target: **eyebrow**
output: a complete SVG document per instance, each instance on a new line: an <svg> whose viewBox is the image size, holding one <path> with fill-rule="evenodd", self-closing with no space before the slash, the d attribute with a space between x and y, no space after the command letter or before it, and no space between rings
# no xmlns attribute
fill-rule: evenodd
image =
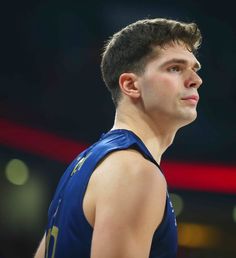
<svg viewBox="0 0 236 258"><path fill-rule="evenodd" d="M187 65L188 63L188 61L184 59L172 58L174 59L171 59L167 61L162 64L161 63L161 67L164 67L170 64L174 64L174 63ZM200 70L201 68L201 64L199 62L195 62L193 67L197 70Z"/></svg>

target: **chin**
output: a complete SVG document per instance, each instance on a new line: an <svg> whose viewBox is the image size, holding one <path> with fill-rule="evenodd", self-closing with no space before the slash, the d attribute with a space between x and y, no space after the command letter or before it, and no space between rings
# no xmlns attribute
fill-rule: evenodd
<svg viewBox="0 0 236 258"><path fill-rule="evenodd" d="M186 113L184 117L183 116L180 122L180 128L189 124L195 121L197 117L197 112L192 113L190 115L190 112L187 116Z"/></svg>

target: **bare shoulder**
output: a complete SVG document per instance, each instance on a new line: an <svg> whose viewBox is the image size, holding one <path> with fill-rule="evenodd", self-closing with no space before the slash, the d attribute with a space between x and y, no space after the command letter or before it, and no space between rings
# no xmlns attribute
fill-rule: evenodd
<svg viewBox="0 0 236 258"><path fill-rule="evenodd" d="M94 172L92 179L94 182L94 189L96 192L96 210L102 209L102 213L107 211L117 214L125 212L127 216L126 219L134 221L134 218L137 218L136 214L141 210L145 213L153 214L153 218L157 218L156 223L158 225L162 218L164 211L166 196L166 182L164 176L156 165L143 157L140 153L134 150L121 150L123 151L118 151L111 154L100 164ZM148 215L150 220L152 215Z"/></svg>
<svg viewBox="0 0 236 258"><path fill-rule="evenodd" d="M155 231L161 222L163 217L166 200L166 182L164 177L156 165L146 159L138 152L134 150L123 150L112 153L104 160L100 164L94 172L91 178L90 187L93 191L95 211L94 226L92 246L92 257L147 257L150 250L152 238ZM107 256L103 255L105 249ZM106 248L103 248L104 244L106 242ZM131 256L126 256L128 252Z"/></svg>
<svg viewBox="0 0 236 258"><path fill-rule="evenodd" d="M94 172L94 174L97 180L98 185L103 185L108 183L111 184L117 184L121 183L124 187L124 181L131 187L136 185L134 184L139 182L143 184L147 183L150 187L150 185L160 186L157 188L166 188L166 183L165 179L163 175L157 166L153 163L145 158L144 158L142 154L135 150L128 149L128 150L117 151L109 155L97 168ZM133 181L131 186L130 184L131 182L129 180Z"/></svg>

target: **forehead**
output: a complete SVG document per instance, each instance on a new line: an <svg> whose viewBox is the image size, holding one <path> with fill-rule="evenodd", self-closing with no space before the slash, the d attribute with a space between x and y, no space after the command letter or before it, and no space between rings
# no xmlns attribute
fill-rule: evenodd
<svg viewBox="0 0 236 258"><path fill-rule="evenodd" d="M169 61L174 60L182 60L189 64L190 65L197 66L199 69L201 66L199 62L193 53L188 49L186 45L179 43L172 43L167 45L166 45L163 47L158 47L154 48L154 52L158 53L157 54L153 60L151 62L153 61L159 63L160 65Z"/></svg>

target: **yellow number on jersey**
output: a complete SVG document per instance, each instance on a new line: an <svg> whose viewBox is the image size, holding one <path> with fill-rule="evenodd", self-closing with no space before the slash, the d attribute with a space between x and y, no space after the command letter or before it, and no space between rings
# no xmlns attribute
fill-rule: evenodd
<svg viewBox="0 0 236 258"><path fill-rule="evenodd" d="M53 225L52 229L49 229L48 232L46 239L46 258L54 258L55 254L56 246L57 242L58 232L59 231L58 227L54 226ZM48 255L49 249L49 245L50 241L53 241L53 246L52 253L50 257Z"/></svg>

